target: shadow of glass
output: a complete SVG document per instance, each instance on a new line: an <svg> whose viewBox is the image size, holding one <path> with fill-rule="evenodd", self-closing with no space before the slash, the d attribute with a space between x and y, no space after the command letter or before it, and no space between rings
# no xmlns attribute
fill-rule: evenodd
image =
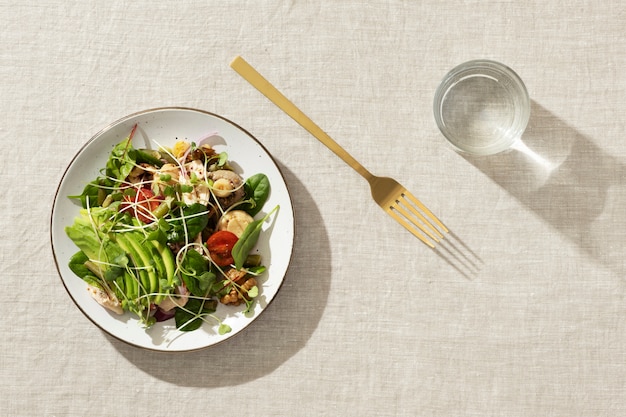
<svg viewBox="0 0 626 417"><path fill-rule="evenodd" d="M530 120L520 146L507 152L487 157L462 156L468 161L527 206L563 235L578 246L590 257L619 273L626 271L623 259L622 248L626 242L626 237L614 224L614 219L623 214L621 209L626 201L626 189L622 179L626 173L626 166L597 147L593 142L537 103L533 101Z"/></svg>
<svg viewBox="0 0 626 417"><path fill-rule="evenodd" d="M281 289L267 309L249 326L237 335L217 345L200 351L170 354L139 349L109 336L112 345L129 361L145 372L157 378L179 386L194 386L207 388L239 385L259 378L273 371L304 347L319 323L325 307L330 287L331 271L330 243L315 201L298 178L285 167L279 164L292 196L297 196L293 201L296 220L296 238L291 263ZM311 242L315 242L315 252L311 252Z"/></svg>

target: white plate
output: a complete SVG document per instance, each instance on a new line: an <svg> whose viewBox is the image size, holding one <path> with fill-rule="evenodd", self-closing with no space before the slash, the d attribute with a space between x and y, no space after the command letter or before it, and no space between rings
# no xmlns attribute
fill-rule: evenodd
<svg viewBox="0 0 626 417"><path fill-rule="evenodd" d="M185 351L201 349L218 343L239 333L261 314L279 291L291 259L294 239L294 216L290 196L282 174L271 156L261 143L249 133L234 123L218 115L194 109L176 107L151 109L130 115L115 122L98 133L77 153L64 174L57 190L51 216L51 242L56 264L62 281L68 293L79 309L97 326L114 337L135 346L158 351ZM269 177L272 191L263 209L267 212L277 205L281 206L271 222L267 222L257 246L267 270L261 279L260 290L252 312L247 315L242 314L245 307L219 306L216 315L232 328L231 332L224 335L218 334L217 324L204 323L199 330L188 332L181 332L176 329L173 320L158 323L146 330L130 313L121 316L111 313L95 302L87 292L85 282L71 272L68 266L69 258L79 250L67 236L64 229L72 224L80 209L80 205L66 196L80 194L86 184L97 177L100 169L104 167L112 148L127 136L135 124L139 125L132 142L136 148L156 148L160 146L172 146L176 140L198 140L215 131L223 139L223 143L213 146L219 151L226 151L240 174L245 178L257 173L264 173Z"/></svg>

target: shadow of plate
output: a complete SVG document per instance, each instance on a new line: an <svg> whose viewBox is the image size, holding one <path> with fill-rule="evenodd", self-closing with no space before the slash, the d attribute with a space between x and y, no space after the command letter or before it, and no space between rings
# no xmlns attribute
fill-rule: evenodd
<svg viewBox="0 0 626 417"><path fill-rule="evenodd" d="M258 318L239 334L217 345L196 352L172 353L157 352L136 348L107 335L112 345L130 362L149 375L177 386L215 387L236 386L257 379L272 372L303 348L317 327L325 308L330 288L331 272L330 243L315 201L297 177L285 167L279 164L293 199L296 227L296 236L291 263L281 289L268 307Z"/></svg>

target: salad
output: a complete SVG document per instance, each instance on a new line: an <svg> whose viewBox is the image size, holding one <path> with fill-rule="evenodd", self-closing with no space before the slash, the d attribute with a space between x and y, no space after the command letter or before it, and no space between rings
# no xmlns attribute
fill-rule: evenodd
<svg viewBox="0 0 626 417"><path fill-rule="evenodd" d="M244 179L234 170L226 152L217 152L210 143L218 134L211 134L197 142L177 141L171 149L163 147L156 150L134 148L132 141L136 124L128 136L114 147L98 177L86 185L81 194L68 197L79 202L82 207L73 224L65 228L65 232L79 250L68 260L71 271L86 282L89 293L100 305L116 314L132 313L148 328L158 321L173 320L180 331L197 330L205 320L216 324L221 335L232 329L214 314L219 304L244 307L244 313L250 312L259 293L260 277L266 269L260 254L253 252L264 225L278 209L277 205L261 218L260 214L272 188L266 175L259 173Z"/></svg>

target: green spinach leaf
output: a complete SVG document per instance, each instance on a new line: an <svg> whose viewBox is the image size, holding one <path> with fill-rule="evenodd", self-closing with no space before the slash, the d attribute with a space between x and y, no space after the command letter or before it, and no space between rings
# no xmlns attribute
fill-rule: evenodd
<svg viewBox="0 0 626 417"><path fill-rule="evenodd" d="M76 275L81 278L88 275L93 275L91 271L84 265L89 259L82 250L75 254L70 258L68 266L72 272Z"/></svg>
<svg viewBox="0 0 626 417"><path fill-rule="evenodd" d="M182 331L192 331L201 327L203 321L202 317L206 316L215 312L217 307L217 300L212 300L190 299L185 305L184 307L177 307L175 313L175 322L178 329Z"/></svg>
<svg viewBox="0 0 626 417"><path fill-rule="evenodd" d="M204 229L208 222L208 216L202 214L207 211L207 207L199 203L195 203L190 206L180 207L174 210L174 213L177 217L170 222L170 226L168 230L166 230L167 240L173 243L183 243L194 237Z"/></svg>
<svg viewBox="0 0 626 417"><path fill-rule="evenodd" d="M264 218L251 222L246 228L233 247L231 253L235 262L235 268L239 270L243 267L249 253L254 247L259 239L263 224L280 206L276 206L273 210L268 213Z"/></svg>
<svg viewBox="0 0 626 417"><path fill-rule="evenodd" d="M191 293L193 295L202 297L206 295L210 287L215 283L216 279L215 273L209 270L209 264L208 260L196 251L191 249L187 250L182 260L180 269L182 278L185 284Z"/></svg>
<svg viewBox="0 0 626 417"><path fill-rule="evenodd" d="M270 194L271 188L269 180L265 174L260 173L252 176L247 179L244 185L245 194L249 200L249 202L242 205L241 209L247 212L254 217L262 208Z"/></svg>

